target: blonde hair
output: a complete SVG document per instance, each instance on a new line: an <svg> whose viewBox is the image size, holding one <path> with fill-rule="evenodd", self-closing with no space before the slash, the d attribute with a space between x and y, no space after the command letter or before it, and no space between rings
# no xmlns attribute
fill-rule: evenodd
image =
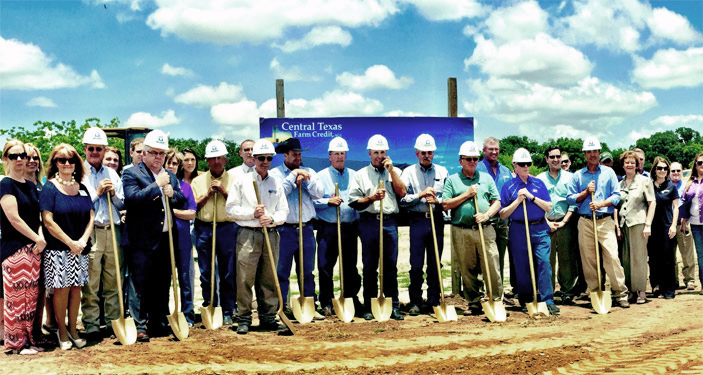
<svg viewBox="0 0 703 375"><path fill-rule="evenodd" d="M36 146L32 143L27 143L24 145L29 159L31 152L36 152L37 156L39 157L39 161L37 163L37 170L33 173L35 173L35 178L37 182L41 182L42 173L44 169L41 157L41 153L37 146Z"/></svg>
<svg viewBox="0 0 703 375"><path fill-rule="evenodd" d="M47 161L47 174L48 178L53 178L58 172L57 162L58 154L63 151L70 155L69 158L74 159L75 163L75 168L73 173L74 177L77 182L82 182L83 177L86 173L83 161L80 155L73 146L65 143L61 143L53 148Z"/></svg>
<svg viewBox="0 0 703 375"><path fill-rule="evenodd" d="M17 139L9 139L5 144L3 148L2 160L3 170L4 168L6 175L8 172L9 164L9 160L7 157L8 151L13 147L18 146L18 145L23 147L23 150L25 145L21 140ZM25 151L26 153L26 148Z"/></svg>

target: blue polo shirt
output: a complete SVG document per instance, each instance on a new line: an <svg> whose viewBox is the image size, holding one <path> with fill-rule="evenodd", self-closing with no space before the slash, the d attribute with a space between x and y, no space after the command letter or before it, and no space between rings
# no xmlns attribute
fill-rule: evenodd
<svg viewBox="0 0 703 375"><path fill-rule="evenodd" d="M577 202L576 199L579 193L586 189L590 181L596 180L596 190L594 194L595 201L607 200L611 202L612 206L601 208L595 213L600 214L612 214L614 210L621 198L619 182L615 173L609 166L598 165L595 172L590 172L586 166L573 174L569 187L569 193L567 196L567 203L570 205L578 205L577 213L581 215L591 215L592 212L589 206L591 199L590 193L582 202Z"/></svg>
<svg viewBox="0 0 703 375"><path fill-rule="evenodd" d="M513 179L511 171L505 166L497 162L497 170L495 174L493 171L493 167L485 158L477 164L476 170L482 172L489 174L493 179L496 185L498 192L501 192L503 187L505 183Z"/></svg>
<svg viewBox="0 0 703 375"><path fill-rule="evenodd" d="M501 209L509 205L518 198L518 191L525 188L537 198L550 202L549 191L543 181L535 177L528 176L527 182L522 181L518 176L504 184L501 193ZM528 199L525 199L528 217L527 221L535 221L539 220L545 216L545 211L536 204ZM516 220L521 222L525 221L523 209L521 205L508 217L512 220Z"/></svg>

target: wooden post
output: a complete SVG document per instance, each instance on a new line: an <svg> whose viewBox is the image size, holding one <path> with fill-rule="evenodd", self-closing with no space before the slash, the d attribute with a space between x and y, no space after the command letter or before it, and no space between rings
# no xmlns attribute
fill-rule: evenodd
<svg viewBox="0 0 703 375"><path fill-rule="evenodd" d="M285 117L285 111L284 88L284 83L283 79L276 79L276 89L277 111L277 117L280 118Z"/></svg>
<svg viewBox="0 0 703 375"><path fill-rule="evenodd" d="M462 291L462 285L461 270L458 263L458 257L455 252L452 240L451 242L451 230L450 233L451 259L451 276L452 294L456 295L460 295ZM457 85L456 78L450 77L447 82L448 96L448 117L458 117L457 91Z"/></svg>

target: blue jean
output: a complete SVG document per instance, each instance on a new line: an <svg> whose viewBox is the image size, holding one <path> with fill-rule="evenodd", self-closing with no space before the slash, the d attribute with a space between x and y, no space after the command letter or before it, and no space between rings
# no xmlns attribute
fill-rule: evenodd
<svg viewBox="0 0 703 375"><path fill-rule="evenodd" d="M428 284L427 297L428 303L432 306L437 306L440 302L440 288L430 219L424 217L412 216L409 222L410 248L410 255L409 259L411 267L409 273L410 280L409 289L410 304L420 306L422 301L423 268L425 264L425 255L427 258L427 286ZM437 238L437 249L441 260L443 249L443 244L444 224L441 212L435 213L435 220L434 224Z"/></svg>
<svg viewBox="0 0 703 375"><path fill-rule="evenodd" d="M699 280L703 286L703 225L691 225L691 230L696 250L697 254L698 262L699 276Z"/></svg>
<svg viewBox="0 0 703 375"><path fill-rule="evenodd" d="M234 267L237 229L235 223L231 222L217 223L216 245L217 273L219 277L219 297L216 292L213 301L213 306L221 305L224 316L232 316L235 307L236 293ZM204 306L209 306L211 298L210 293L211 284L212 240L212 223L196 220L195 224L196 240L196 248L198 255L198 260L202 293Z"/></svg>
<svg viewBox="0 0 703 375"><path fill-rule="evenodd" d="M178 241L177 248L174 249L175 260L180 291L180 298L181 310L189 323L194 323L195 319L193 299L194 269L194 262L192 252L192 245L189 225L183 229L187 232L185 233L179 233L179 237L189 239L185 241Z"/></svg>
<svg viewBox="0 0 703 375"><path fill-rule="evenodd" d="M534 270L538 295L538 300L548 303L552 303L553 299L553 289L551 281L552 273L550 261L551 243L549 235L549 228L546 222L541 224L529 226L530 232L530 239L532 247ZM518 222L511 222L509 231L509 235L511 246L512 256L514 260L516 273L516 283L517 291L521 304L533 301L533 294L531 273L527 249L527 239L525 231L525 224Z"/></svg>
<svg viewBox="0 0 703 375"><path fill-rule="evenodd" d="M334 268L337 262L339 253L337 238L337 224L320 221L317 225L318 262L319 280L319 298L321 306L323 307L332 305L333 289ZM344 282L344 298L356 298L361 287L361 278L356 267L358 256L358 240L359 234L358 221L341 224L341 238L343 257L342 261Z"/></svg>
<svg viewBox="0 0 703 375"><path fill-rule="evenodd" d="M297 274L300 281L299 269L300 269L298 248L299 250L299 234L298 226L286 225L282 225L277 228L280 236L279 255L277 271L283 299L285 304L288 299L289 281L293 262L295 259L296 269ZM315 260L316 244L312 225L307 224L303 228L303 265L304 287L304 296L316 298L314 277L312 273L315 265Z"/></svg>
<svg viewBox="0 0 703 375"><path fill-rule="evenodd" d="M370 311L371 305L371 299L378 297L378 286L377 282L378 278L379 256L379 222L375 217L367 215L363 215L360 220L359 225L359 230L363 235L361 236L362 248L364 303L367 311ZM399 307L398 294L397 271L398 241L397 221L394 217L384 217L383 236L384 246L383 250L384 260L384 283L383 288L384 296L392 299L393 308Z"/></svg>

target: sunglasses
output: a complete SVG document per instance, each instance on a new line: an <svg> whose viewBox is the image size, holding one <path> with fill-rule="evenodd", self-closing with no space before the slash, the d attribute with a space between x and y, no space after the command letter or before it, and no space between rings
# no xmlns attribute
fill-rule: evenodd
<svg viewBox="0 0 703 375"><path fill-rule="evenodd" d="M57 164L62 165L66 164L67 163L71 165L77 164L76 163L76 159L72 157L71 158L67 158L59 157L60 158L56 158Z"/></svg>
<svg viewBox="0 0 703 375"><path fill-rule="evenodd" d="M21 152L23 153L16 153L8 154L6 155L8 159L13 161L16 160L21 159L23 160L27 158L27 153L25 152Z"/></svg>
<svg viewBox="0 0 703 375"><path fill-rule="evenodd" d="M679 173L683 170L679 169L673 169L669 171L672 173Z"/></svg>
<svg viewBox="0 0 703 375"><path fill-rule="evenodd" d="M557 159L561 158L561 155L559 154L555 155L548 155L548 158L551 159Z"/></svg>
<svg viewBox="0 0 703 375"><path fill-rule="evenodd" d="M269 161L269 162L273 160L273 156L258 156L256 159L259 161L263 162L265 161Z"/></svg>
<svg viewBox="0 0 703 375"><path fill-rule="evenodd" d="M143 150L134 150L134 152L138 154L142 154Z"/></svg>
<svg viewBox="0 0 703 375"><path fill-rule="evenodd" d="M657 166L656 169L658 171L664 171L668 170L668 167L664 166L663 167L661 166Z"/></svg>
<svg viewBox="0 0 703 375"><path fill-rule="evenodd" d="M703 166L703 161L698 160L700 161L696 161L696 165L699 166Z"/></svg>
<svg viewBox="0 0 703 375"><path fill-rule="evenodd" d="M435 153L432 151L421 151L421 153L420 151L421 155L425 156L426 155L432 155Z"/></svg>
<svg viewBox="0 0 703 375"><path fill-rule="evenodd" d="M480 159L477 157L463 157L460 159L469 162L476 162Z"/></svg>
<svg viewBox="0 0 703 375"><path fill-rule="evenodd" d="M252 151L252 148L245 148L241 149L241 151L248 152Z"/></svg>
<svg viewBox="0 0 703 375"><path fill-rule="evenodd" d="M91 146L86 149L90 152L101 152L105 149L101 147L93 147Z"/></svg>
<svg viewBox="0 0 703 375"><path fill-rule="evenodd" d="M570 160L566 159L568 160L563 160L562 159L561 164L566 164L570 162Z"/></svg>
<svg viewBox="0 0 703 375"><path fill-rule="evenodd" d="M515 164L520 167L529 167L533 164L530 162L516 162Z"/></svg>

